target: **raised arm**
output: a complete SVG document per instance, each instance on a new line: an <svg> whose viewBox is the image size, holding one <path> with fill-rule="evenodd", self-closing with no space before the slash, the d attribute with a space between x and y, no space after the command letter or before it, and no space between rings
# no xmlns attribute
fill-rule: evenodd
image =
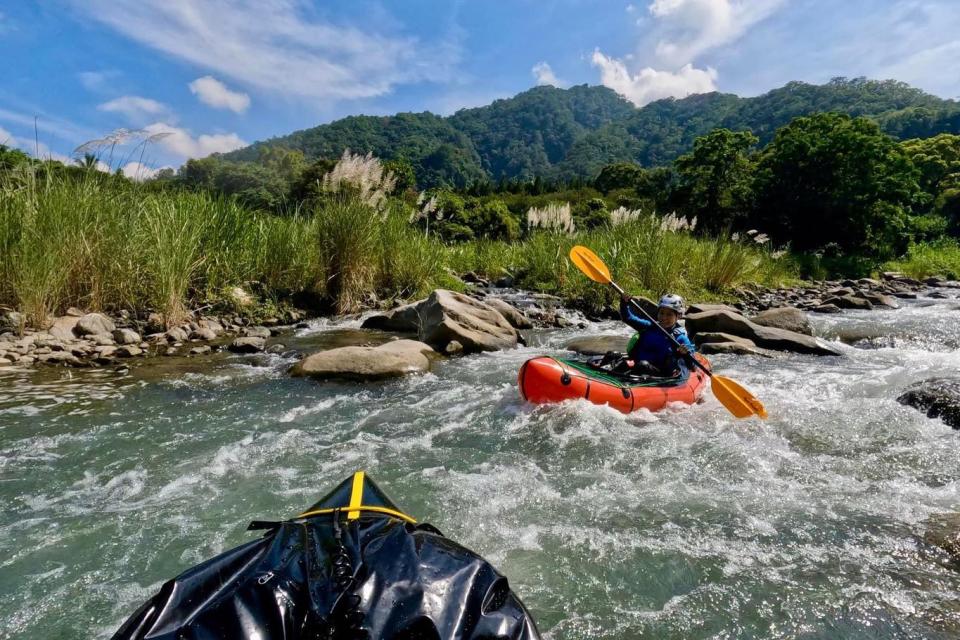
<svg viewBox="0 0 960 640"><path fill-rule="evenodd" d="M651 322L637 315L630 305L626 296L621 299L620 310L621 320L640 333L651 327Z"/></svg>

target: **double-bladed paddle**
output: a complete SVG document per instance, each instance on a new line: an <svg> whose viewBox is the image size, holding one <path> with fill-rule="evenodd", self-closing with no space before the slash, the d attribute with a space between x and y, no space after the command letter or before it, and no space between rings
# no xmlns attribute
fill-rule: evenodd
<svg viewBox="0 0 960 640"><path fill-rule="evenodd" d="M715 374L693 357L688 360L711 378L713 391L718 400L738 419L752 416L767 417L767 413L762 402L740 384L728 378ZM595 282L609 285L622 297L626 296L624 290L612 280L608 267L596 254L586 247L578 245L572 248L569 255L573 263L588 277ZM632 298L628 298L630 303L678 348L682 346L654 319Z"/></svg>

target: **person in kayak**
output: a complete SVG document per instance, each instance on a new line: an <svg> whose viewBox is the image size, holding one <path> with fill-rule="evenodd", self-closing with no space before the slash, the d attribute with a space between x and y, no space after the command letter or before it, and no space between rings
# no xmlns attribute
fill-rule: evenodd
<svg viewBox="0 0 960 640"><path fill-rule="evenodd" d="M621 300L620 314L623 321L638 332L629 342L627 357L614 366L613 372L636 376L645 375L661 377L672 377L680 374L680 360L695 352L696 348L689 338L685 329L678 324L685 310L684 302L680 296L671 294L664 295L658 303L657 323L673 336L680 346L676 347L659 331L655 329L650 321L640 316L630 305L630 297L624 293Z"/></svg>

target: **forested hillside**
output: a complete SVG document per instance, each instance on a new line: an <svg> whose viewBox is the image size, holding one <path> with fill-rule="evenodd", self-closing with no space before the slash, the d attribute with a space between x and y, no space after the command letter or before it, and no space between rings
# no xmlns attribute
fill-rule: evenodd
<svg viewBox="0 0 960 640"><path fill-rule="evenodd" d="M603 166L618 161L632 161L648 167L665 165L692 149L694 139L719 127L753 132L764 145L777 129L797 117L827 111L872 118L889 134L901 139L960 132L960 103L932 96L901 82L837 78L822 86L796 82L754 98L741 98L731 94L712 93L658 101L638 109L606 87L579 86L568 89L538 87L484 107L462 110L446 119L429 113L405 113L387 117L355 116L256 144L221 157L229 161L257 161L264 147L281 147L302 151L308 160L337 158L345 148L391 160L404 160L412 166L418 187L467 185L481 180L595 177Z"/></svg>

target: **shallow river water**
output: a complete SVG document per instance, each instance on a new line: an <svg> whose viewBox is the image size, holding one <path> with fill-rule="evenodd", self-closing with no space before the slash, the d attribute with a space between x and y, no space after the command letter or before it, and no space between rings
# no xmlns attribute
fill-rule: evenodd
<svg viewBox="0 0 960 640"><path fill-rule="evenodd" d="M960 638L960 573L941 552L922 543L925 520L932 514L960 509L960 433L894 401L905 385L960 368L960 301L920 299L897 311L854 312L812 319L819 334L838 343L844 357L715 357L716 369L748 386L767 404L770 420L734 421L714 399L693 407L627 416L583 402L531 407L519 398L515 375L523 360L540 353L562 353L562 344L578 335L625 332L616 322L535 334L526 348L442 362L431 375L371 385L321 384L286 377L290 359L219 355L205 362L147 362L128 371L0 370L0 638L104 638L169 576L252 537L247 522L294 515L356 469L365 469L401 508L490 559L509 579L547 638ZM283 342L303 349L329 338L336 327L321 324Z"/></svg>

